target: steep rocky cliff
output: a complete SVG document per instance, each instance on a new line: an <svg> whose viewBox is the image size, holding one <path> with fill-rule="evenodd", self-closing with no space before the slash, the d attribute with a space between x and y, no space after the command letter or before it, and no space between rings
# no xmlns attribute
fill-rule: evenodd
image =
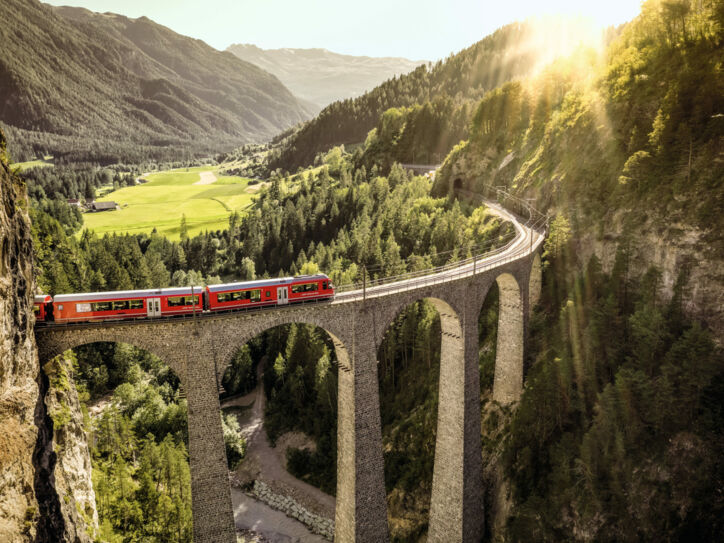
<svg viewBox="0 0 724 543"><path fill-rule="evenodd" d="M32 241L25 188L21 180L10 172L5 155L5 139L0 131L0 542L56 541L84 543L92 540L90 536L97 527L97 516L91 481L89 452L76 390L69 378L69 361L58 359L48 366L51 378L40 370L33 331L34 323L32 300L34 289ZM54 426L54 420L63 423Z"/></svg>
<svg viewBox="0 0 724 543"><path fill-rule="evenodd" d="M50 385L45 397L47 411L53 422L53 442L57 460L54 471L55 489L58 495L62 497L61 510L69 541L92 541L98 530L98 518L95 495L91 479L92 468L86 432L90 421L82 412L77 391L73 383L73 356L64 355L57 357L43 366L43 371L48 378Z"/></svg>
<svg viewBox="0 0 724 543"><path fill-rule="evenodd" d="M16 177L11 176L4 160L4 141L0 133L0 440L0 541L32 541L36 534L36 525L39 514L34 488L35 479L34 454L38 433L35 421L38 414L38 362L33 333L32 301L33 289L32 250L29 218L25 210L27 203L24 188Z"/></svg>

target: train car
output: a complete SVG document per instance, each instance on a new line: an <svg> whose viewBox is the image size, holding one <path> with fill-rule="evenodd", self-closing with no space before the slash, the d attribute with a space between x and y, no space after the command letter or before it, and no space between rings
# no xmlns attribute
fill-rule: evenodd
<svg viewBox="0 0 724 543"><path fill-rule="evenodd" d="M49 295L35 295L33 308L36 321L44 322L52 319L52 297Z"/></svg>
<svg viewBox="0 0 724 543"><path fill-rule="evenodd" d="M331 299L334 295L334 288L329 277L323 274L316 274L318 275L298 276L293 278L288 288L288 297L290 303L301 302L311 299Z"/></svg>
<svg viewBox="0 0 724 543"><path fill-rule="evenodd" d="M53 316L56 323L82 322L170 316L202 313L202 299L203 287L180 287L157 289L69 294L56 295L53 299Z"/></svg>
<svg viewBox="0 0 724 543"><path fill-rule="evenodd" d="M334 295L334 288L328 277L324 274L270 279L206 286L207 308L212 311L231 310L245 308L271 306L313 300L331 299Z"/></svg>

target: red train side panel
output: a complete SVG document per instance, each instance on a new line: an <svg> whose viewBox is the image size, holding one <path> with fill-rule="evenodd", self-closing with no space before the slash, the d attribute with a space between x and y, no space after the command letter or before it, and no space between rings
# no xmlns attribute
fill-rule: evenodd
<svg viewBox="0 0 724 543"><path fill-rule="evenodd" d="M56 295L53 299L49 296L35 296L34 309L38 321L54 321L58 323L86 322L186 315L208 311L235 310L250 307L259 307L299 303L311 300L326 300L334 297L334 287L326 275L319 274L306 276L279 278L200 287L178 287L174 288Z"/></svg>
<svg viewBox="0 0 724 543"><path fill-rule="evenodd" d="M201 299L202 287L177 287L179 288L75 294L56 295L53 301L54 321L60 323L131 319L190 314L202 311Z"/></svg>
<svg viewBox="0 0 724 543"><path fill-rule="evenodd" d="M322 274L318 275L270 279L218 285L211 285L206 288L208 300L208 308L212 311L234 310L243 308L260 307L299 302L315 299L331 299L334 295L334 288L327 276Z"/></svg>

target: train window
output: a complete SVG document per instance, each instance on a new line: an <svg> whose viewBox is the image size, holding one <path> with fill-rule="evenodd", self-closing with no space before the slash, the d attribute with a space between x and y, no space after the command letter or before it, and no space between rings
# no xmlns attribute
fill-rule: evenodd
<svg viewBox="0 0 724 543"><path fill-rule="evenodd" d="M307 283L305 284L298 284L292 286L292 293L298 293L314 291L318 290L318 283Z"/></svg>
<svg viewBox="0 0 724 543"><path fill-rule="evenodd" d="M92 302L91 305L92 311L111 311L112 309L112 303L110 302Z"/></svg>
<svg viewBox="0 0 724 543"><path fill-rule="evenodd" d="M112 306L113 310L117 311L118 310L123 310L128 309L128 301L123 300L125 301L116 301L112 302Z"/></svg>
<svg viewBox="0 0 724 543"><path fill-rule="evenodd" d="M129 303L129 308L132 309L143 309L144 305L144 303L142 299L137 299L135 300L130 300Z"/></svg>
<svg viewBox="0 0 724 543"><path fill-rule="evenodd" d="M194 305L198 305L199 301L199 296L193 296L193 300L191 296L179 296L177 297L171 297L167 298L167 303L169 307L188 306ZM221 293L219 296L219 301L223 301L221 299Z"/></svg>
<svg viewBox="0 0 724 543"><path fill-rule="evenodd" d="M219 293L217 296L217 302L225 302L245 300L250 300L254 302L261 300L261 289L254 289L256 290L239 291L223 293Z"/></svg>
<svg viewBox="0 0 724 543"><path fill-rule="evenodd" d="M221 303L222 302L229 302L239 300L241 293L237 291L238 292L233 292L219 293L217 296L217 301Z"/></svg>
<svg viewBox="0 0 724 543"><path fill-rule="evenodd" d="M265 295L267 298L271 297L271 291L266 291Z"/></svg>
<svg viewBox="0 0 724 543"><path fill-rule="evenodd" d="M322 289L325 290L329 289L329 281L324 281L322 285Z"/></svg>
<svg viewBox="0 0 724 543"><path fill-rule="evenodd" d="M76 311L79 312L90 312L91 310L91 304L89 303L80 303L76 304Z"/></svg>
<svg viewBox="0 0 724 543"><path fill-rule="evenodd" d="M40 311L40 306L35 304L33 309L36 316L39 315Z"/></svg>

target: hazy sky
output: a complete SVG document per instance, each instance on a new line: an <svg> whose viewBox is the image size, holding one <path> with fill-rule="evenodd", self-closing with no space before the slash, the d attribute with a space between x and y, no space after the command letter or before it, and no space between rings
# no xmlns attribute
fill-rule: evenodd
<svg viewBox="0 0 724 543"><path fill-rule="evenodd" d="M252 43L264 48L296 47L300 48L319 47L346 54L380 56L403 56L413 60L435 60L471 45L504 24L533 16L554 14L581 15L593 18L603 26L619 24L635 17L640 10L640 0L360 0L353 1L331 0L49 0L49 4L81 6L95 11L120 13L135 18L143 15L182 34L201 39L217 49L224 49L232 43Z"/></svg>

